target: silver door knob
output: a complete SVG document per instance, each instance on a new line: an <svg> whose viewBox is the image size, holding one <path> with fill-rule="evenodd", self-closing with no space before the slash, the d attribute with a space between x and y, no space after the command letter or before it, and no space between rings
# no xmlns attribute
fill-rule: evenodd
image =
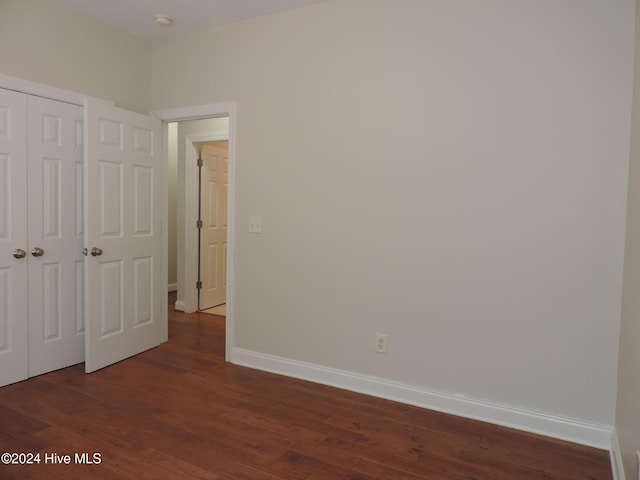
<svg viewBox="0 0 640 480"><path fill-rule="evenodd" d="M103 254L103 250L97 247L93 247L91 251L91 255L95 257L96 256L100 256Z"/></svg>
<svg viewBox="0 0 640 480"><path fill-rule="evenodd" d="M24 250L20 249L17 249L13 251L13 254L14 258L19 259L25 258L27 254Z"/></svg>
<svg viewBox="0 0 640 480"><path fill-rule="evenodd" d="M38 247L34 248L33 248L31 252L32 256L37 257L44 255L44 250Z"/></svg>

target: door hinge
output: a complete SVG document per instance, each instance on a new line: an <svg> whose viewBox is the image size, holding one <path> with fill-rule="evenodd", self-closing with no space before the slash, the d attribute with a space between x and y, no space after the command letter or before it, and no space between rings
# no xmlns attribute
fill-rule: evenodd
<svg viewBox="0 0 640 480"><path fill-rule="evenodd" d="M196 288L198 289L202 289L202 281L197 281L196 284Z"/></svg>
<svg viewBox="0 0 640 480"><path fill-rule="evenodd" d="M197 166L199 167L203 167L203 160L202 158L198 158L197 161Z"/></svg>
<svg viewBox="0 0 640 480"><path fill-rule="evenodd" d="M198 229L202 229L203 227L203 221L201 220L197 220L197 227Z"/></svg>

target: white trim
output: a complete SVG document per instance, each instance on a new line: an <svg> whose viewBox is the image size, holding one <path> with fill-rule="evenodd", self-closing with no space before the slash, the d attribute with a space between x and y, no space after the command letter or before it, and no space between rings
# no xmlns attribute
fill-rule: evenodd
<svg viewBox="0 0 640 480"><path fill-rule="evenodd" d="M198 251L192 247L198 242L196 225L198 208L197 202L198 182L198 169L196 164L198 153L195 143L229 140L229 134L219 135L194 135L185 137L185 150L184 154L185 164L185 174L184 203L185 207L184 240L183 249L184 253L183 274L184 283L183 288L183 298L186 312L196 312L199 308L197 290L195 286L197 281L198 259Z"/></svg>
<svg viewBox="0 0 640 480"><path fill-rule="evenodd" d="M236 174L236 156L238 111L237 102L225 102L223 103L203 105L155 111L150 113L164 122L175 122L205 118L224 117L229 117L229 129L228 133L229 147L228 197L227 210L228 225L227 230L227 299L226 332L226 359L229 360L235 336L235 325L234 321L235 303L235 225L236 187L237 183ZM176 302L176 310L184 311L184 302Z"/></svg>
<svg viewBox="0 0 640 480"><path fill-rule="evenodd" d="M186 107L180 107L171 109L152 111L151 115L165 122L175 122L200 119L226 116L231 114L236 115L237 106L237 102L221 102L223 103L201 105Z"/></svg>
<svg viewBox="0 0 640 480"><path fill-rule="evenodd" d="M89 96L38 83L1 74L0 75L0 88L16 91L32 95L72 104L84 107L84 100ZM109 101L102 99L98 99L109 104L116 105L113 101Z"/></svg>
<svg viewBox="0 0 640 480"><path fill-rule="evenodd" d="M188 313L194 312L198 309L196 284L197 278L197 251L193 248L197 243L197 230L195 227L197 219L197 201L195 192L197 192L197 167L194 163L195 149L191 141L185 137L184 168L184 212L185 218L182 226L183 230L184 240L182 247L183 255L183 263L177 267L182 268L183 274L183 282L181 288L182 296L184 303L184 311ZM189 252L196 252L196 254L189 254Z"/></svg>
<svg viewBox="0 0 640 480"><path fill-rule="evenodd" d="M162 248L162 256L161 275L164 280L168 279L169 261L169 210L168 199L169 195L168 186L168 171L167 152L166 146L162 146L161 159L165 160L163 168L164 176L161 187L162 191L162 224L161 228ZM168 292L172 292L171 285L168 286L167 292L162 293L162 305L160 311L160 315L162 322L160 333L161 343L166 343L169 339L168 317L169 313L168 300ZM161 124L161 142L164 137L162 133L167 125Z"/></svg>
<svg viewBox="0 0 640 480"><path fill-rule="evenodd" d="M184 312L184 302L182 301L176 301L174 307L175 310L178 311Z"/></svg>
<svg viewBox="0 0 640 480"><path fill-rule="evenodd" d="M168 284L168 292L175 292L177 289L177 283L172 283Z"/></svg>
<svg viewBox="0 0 640 480"><path fill-rule="evenodd" d="M612 437L610 451L610 457L612 470L612 474L613 480L625 480L625 473L621 450L620 447L617 432L614 427L612 434Z"/></svg>
<svg viewBox="0 0 640 480"><path fill-rule="evenodd" d="M242 349L234 348L231 353L230 361L235 364L301 379L416 406L547 436L597 448L607 450L611 447L612 426L592 423L482 400L374 377L297 361Z"/></svg>
<svg viewBox="0 0 640 480"><path fill-rule="evenodd" d="M168 199L169 195L168 188L168 180L169 176L168 171L168 151L167 144L163 141L167 137L168 125L160 123L160 134L161 150L159 154L160 164L163 180L159 188L162 201L162 223L160 227L162 248L161 278L165 280L168 278L169 260L168 243L169 245L169 210ZM160 337L161 343L168 342L169 338L168 327L168 293L171 289L161 293L162 297L160 316L162 323L160 330Z"/></svg>

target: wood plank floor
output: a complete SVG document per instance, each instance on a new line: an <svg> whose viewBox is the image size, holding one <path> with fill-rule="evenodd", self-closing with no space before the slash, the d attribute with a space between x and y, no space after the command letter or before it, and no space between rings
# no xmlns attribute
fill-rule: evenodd
<svg viewBox="0 0 640 480"><path fill-rule="evenodd" d="M224 318L210 315L174 313L170 307L170 341L152 350L87 376L81 365L61 370L0 389L0 452L29 452L41 454L40 465L0 465L0 479L105 480L127 479L370 480L474 480L611 479L609 456L606 452L306 382L230 365L224 362ZM100 464L89 465L74 464L75 453L100 454ZM46 454L71 455L71 465L44 464Z"/></svg>

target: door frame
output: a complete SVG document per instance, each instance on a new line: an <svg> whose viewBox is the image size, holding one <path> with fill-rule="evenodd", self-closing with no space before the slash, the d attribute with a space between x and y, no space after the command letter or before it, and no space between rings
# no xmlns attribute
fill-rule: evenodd
<svg viewBox="0 0 640 480"><path fill-rule="evenodd" d="M229 140L229 134L223 135L205 134L203 135L193 135L185 137L185 176L184 201L185 205L184 240L184 250L183 283L182 287L184 307L184 311L189 313L199 310L197 290L196 286L199 256L200 251L195 255L189 253L197 243L198 233L194 226L197 220L198 202L195 193L198 189L198 168L196 164L198 157L198 152L195 144ZM230 196L229 190L226 197Z"/></svg>
<svg viewBox="0 0 640 480"><path fill-rule="evenodd" d="M238 107L236 101L201 105L153 111L151 115L163 121L163 146L167 146L168 138L168 123L220 117L228 117L229 125L228 136L229 148L228 157L229 161L227 205L227 302L225 356L226 360L230 361L231 350L234 344L235 332L234 323L235 301L235 270L236 178L236 158ZM185 183L194 178L195 166L194 162L186 162L192 166L185 165ZM193 286L197 275L195 267L197 259L192 264ZM189 289L179 285L184 290L185 302L189 291L195 294L195 289ZM165 256L168 260L168 241L164 241ZM191 229L192 238L196 241L195 232ZM185 268L189 262L187 260L189 256L185 255ZM185 212L188 216L189 209L185 203ZM193 303L197 309L197 294ZM187 236L185 236L185 246L189 245ZM194 199L185 198L185 202L189 201L195 202ZM185 185L185 196L189 190ZM195 216L191 224L195 226ZM182 283L187 281L186 275ZM166 156L168 149L164 148ZM189 173L189 167L194 171ZM195 139L196 135L188 138ZM191 146L187 140L187 147ZM164 211L168 211L167 204Z"/></svg>

